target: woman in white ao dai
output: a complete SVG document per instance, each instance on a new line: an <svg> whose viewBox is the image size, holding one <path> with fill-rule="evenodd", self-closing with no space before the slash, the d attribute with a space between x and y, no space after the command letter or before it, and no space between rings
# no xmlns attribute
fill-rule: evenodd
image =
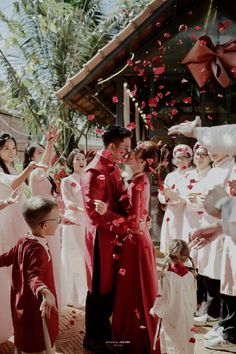
<svg viewBox="0 0 236 354"><path fill-rule="evenodd" d="M80 183L80 178L84 171L86 164L86 159L83 151L76 149L70 153L67 162L68 166L71 170L72 174L62 180L61 189L62 197L65 207L65 217L73 223L72 225L63 225L62 232L62 259L64 274L66 281L66 304L76 307L85 306L85 302L87 294L87 283L85 263L85 257L84 253L85 249L85 222L84 209Z"/></svg>
<svg viewBox="0 0 236 354"><path fill-rule="evenodd" d="M169 173L165 178L164 183L163 190L159 190L158 197L160 203L166 205L166 210L164 215L161 229L160 244L160 251L166 254L169 242L175 238L182 238L183 222L183 215L185 203L181 197L178 187L182 182L182 180L189 171L191 169L190 165L192 156L192 150L188 145L180 144L175 147L173 151L173 164L177 167L175 171Z"/></svg>

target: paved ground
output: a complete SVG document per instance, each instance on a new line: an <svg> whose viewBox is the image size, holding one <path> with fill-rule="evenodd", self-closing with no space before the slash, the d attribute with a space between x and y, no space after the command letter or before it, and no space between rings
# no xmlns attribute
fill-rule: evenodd
<svg viewBox="0 0 236 354"><path fill-rule="evenodd" d="M79 310L68 307L67 306L60 316L60 332L56 344L57 352L65 354L91 354L91 352L87 350L83 349L82 344L84 333L84 309ZM199 327L196 333L196 337L195 354L222 354L223 352L208 350L205 349L203 344L204 334L210 329L205 327L201 328ZM0 354L14 354L14 346L11 340L7 342L0 345Z"/></svg>

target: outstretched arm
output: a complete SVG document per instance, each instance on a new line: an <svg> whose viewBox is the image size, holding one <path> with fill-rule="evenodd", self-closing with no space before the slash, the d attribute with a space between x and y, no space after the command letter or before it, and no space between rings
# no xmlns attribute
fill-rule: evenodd
<svg viewBox="0 0 236 354"><path fill-rule="evenodd" d="M42 157L41 163L47 165L49 168L51 165L54 152L54 146L58 138L60 131L55 127L49 126L48 132L45 131L44 134L46 138L47 141L45 150Z"/></svg>
<svg viewBox="0 0 236 354"><path fill-rule="evenodd" d="M201 125L201 120L199 116L196 116L195 120L193 121L189 121L175 125L170 128L169 127L168 134L170 135L181 134L185 136L190 137L197 138L197 127L200 127Z"/></svg>
<svg viewBox="0 0 236 354"><path fill-rule="evenodd" d="M170 135L181 134L190 137L196 138L202 146L204 146L210 151L215 153L228 154L235 154L236 150L236 124L224 125L220 126L208 127L201 127L201 121L199 116L197 116L194 121L185 122L178 125L172 126L169 130L168 134Z"/></svg>
<svg viewBox="0 0 236 354"><path fill-rule="evenodd" d="M16 189L24 183L24 182L29 176L32 171L37 168L46 169L47 167L47 166L41 163L37 163L32 161L21 173L12 180L10 184L11 188L15 190Z"/></svg>

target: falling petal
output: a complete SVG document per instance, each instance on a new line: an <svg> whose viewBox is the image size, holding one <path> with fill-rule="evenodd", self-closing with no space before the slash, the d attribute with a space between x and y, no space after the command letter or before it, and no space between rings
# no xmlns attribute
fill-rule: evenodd
<svg viewBox="0 0 236 354"><path fill-rule="evenodd" d="M118 101L119 101L117 96L113 96L112 99L113 104L114 103L118 103Z"/></svg>
<svg viewBox="0 0 236 354"><path fill-rule="evenodd" d="M154 68L153 69L154 75L160 75L164 73L165 71L165 67L163 64L162 66Z"/></svg>
<svg viewBox="0 0 236 354"><path fill-rule="evenodd" d="M149 165L152 165L153 163L153 159L151 158L147 158L146 160Z"/></svg>
<svg viewBox="0 0 236 354"><path fill-rule="evenodd" d="M120 268L119 273L120 275L124 276L126 272L127 271L123 268Z"/></svg>
<svg viewBox="0 0 236 354"><path fill-rule="evenodd" d="M126 125L126 128L130 130L134 130L136 128L136 124L133 122L129 123Z"/></svg>
<svg viewBox="0 0 236 354"><path fill-rule="evenodd" d="M93 121L95 119L95 115L93 114L91 114L87 116L87 120L89 121Z"/></svg>
<svg viewBox="0 0 236 354"><path fill-rule="evenodd" d="M228 20L226 20L220 23L218 28L221 33L225 31L229 26L230 25L230 21Z"/></svg>
<svg viewBox="0 0 236 354"><path fill-rule="evenodd" d="M183 100L184 103L187 104L192 102L192 98L190 97L185 97Z"/></svg>
<svg viewBox="0 0 236 354"><path fill-rule="evenodd" d="M178 110L177 109L173 109L172 108L171 113L173 116L177 114L178 112Z"/></svg>
<svg viewBox="0 0 236 354"><path fill-rule="evenodd" d="M117 254L113 254L113 259L116 260L120 259L120 256Z"/></svg>
<svg viewBox="0 0 236 354"><path fill-rule="evenodd" d="M178 32L183 31L187 31L188 30L188 26L186 24L182 24L180 25L178 30L180 31Z"/></svg>
<svg viewBox="0 0 236 354"><path fill-rule="evenodd" d="M96 128L95 133L99 135L103 134L105 130L103 129Z"/></svg>
<svg viewBox="0 0 236 354"><path fill-rule="evenodd" d="M127 65L131 67L133 66L133 61L130 59L127 60Z"/></svg>

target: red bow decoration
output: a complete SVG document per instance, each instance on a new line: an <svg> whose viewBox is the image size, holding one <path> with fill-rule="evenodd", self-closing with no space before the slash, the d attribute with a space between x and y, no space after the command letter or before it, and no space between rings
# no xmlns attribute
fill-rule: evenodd
<svg viewBox="0 0 236 354"><path fill-rule="evenodd" d="M221 45L214 45L210 37L208 36L201 36L193 47L182 61L181 64L186 64L191 73L196 81L200 88L204 86L209 79L214 75L214 76L221 86L226 87L230 84L230 79L229 75L235 79L236 79L236 39L231 40Z"/></svg>

